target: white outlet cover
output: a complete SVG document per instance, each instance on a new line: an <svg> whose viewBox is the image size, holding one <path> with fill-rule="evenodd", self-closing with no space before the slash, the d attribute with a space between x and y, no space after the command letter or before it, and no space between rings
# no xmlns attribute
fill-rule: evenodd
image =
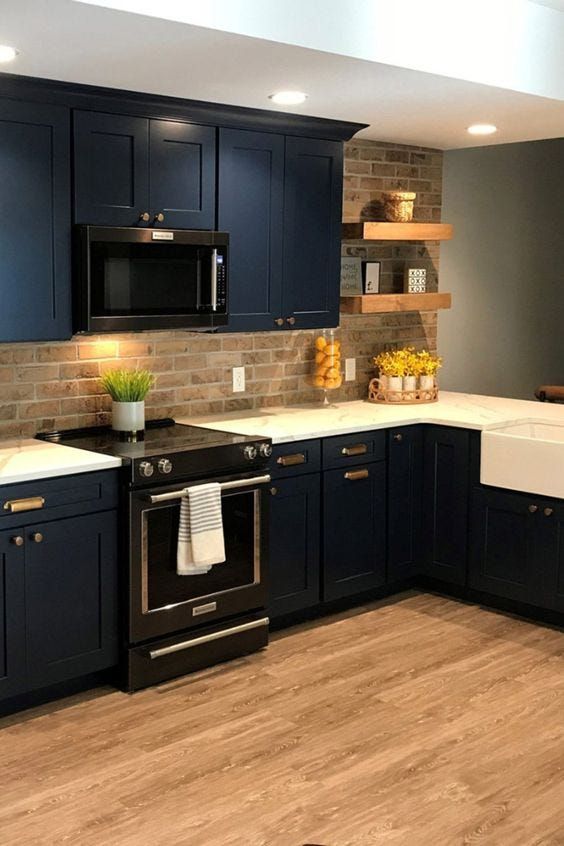
<svg viewBox="0 0 564 846"><path fill-rule="evenodd" d="M239 367L233 367L233 393L241 392L245 392L245 369L243 365Z"/></svg>
<svg viewBox="0 0 564 846"><path fill-rule="evenodd" d="M354 381L356 378L356 358L345 358L345 381Z"/></svg>

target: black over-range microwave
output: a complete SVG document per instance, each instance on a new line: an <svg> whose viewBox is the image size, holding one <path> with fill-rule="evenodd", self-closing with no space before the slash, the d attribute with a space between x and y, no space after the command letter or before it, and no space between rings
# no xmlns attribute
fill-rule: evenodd
<svg viewBox="0 0 564 846"><path fill-rule="evenodd" d="M92 333L181 328L209 330L228 323L228 255L229 235L225 232L104 227L83 225L76 227L75 256L74 331Z"/></svg>

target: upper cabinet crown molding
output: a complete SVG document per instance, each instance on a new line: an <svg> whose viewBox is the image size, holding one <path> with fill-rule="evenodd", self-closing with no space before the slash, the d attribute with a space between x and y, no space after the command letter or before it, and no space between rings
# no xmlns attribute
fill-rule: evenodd
<svg viewBox="0 0 564 846"><path fill-rule="evenodd" d="M103 87L63 82L3 73L0 77L0 96L33 100L43 103L63 104L75 109L83 109L173 120L179 120L204 124L254 130L268 131L331 140L346 141L368 125L276 111L233 106Z"/></svg>

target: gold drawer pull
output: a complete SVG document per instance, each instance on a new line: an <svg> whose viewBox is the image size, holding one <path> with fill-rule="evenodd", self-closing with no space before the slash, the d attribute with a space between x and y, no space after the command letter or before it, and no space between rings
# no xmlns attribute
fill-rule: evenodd
<svg viewBox="0 0 564 846"><path fill-rule="evenodd" d="M347 456L365 455L368 451L368 448L366 444L359 444L348 447L344 447L341 451L342 455Z"/></svg>
<svg viewBox="0 0 564 846"><path fill-rule="evenodd" d="M306 463L306 459L305 454L301 453L293 454L277 457L277 464L278 464L284 467L298 465Z"/></svg>
<svg viewBox="0 0 564 846"><path fill-rule="evenodd" d="M369 473L368 469L361 469L363 470L349 471L344 474L344 478L348 480L354 481L369 478Z"/></svg>
<svg viewBox="0 0 564 846"><path fill-rule="evenodd" d="M32 497L6 501L3 506L3 509L11 512L12 513L16 513L34 510L42 509L45 503L45 499L39 495L35 497Z"/></svg>

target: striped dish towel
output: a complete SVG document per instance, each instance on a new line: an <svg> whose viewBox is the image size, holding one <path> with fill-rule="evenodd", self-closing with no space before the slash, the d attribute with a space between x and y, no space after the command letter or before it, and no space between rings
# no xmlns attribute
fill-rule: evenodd
<svg viewBox="0 0 564 846"><path fill-rule="evenodd" d="M181 501L177 557L177 575L191 575L207 573L214 564L226 561L221 506L221 487L219 483L211 483L187 488Z"/></svg>

